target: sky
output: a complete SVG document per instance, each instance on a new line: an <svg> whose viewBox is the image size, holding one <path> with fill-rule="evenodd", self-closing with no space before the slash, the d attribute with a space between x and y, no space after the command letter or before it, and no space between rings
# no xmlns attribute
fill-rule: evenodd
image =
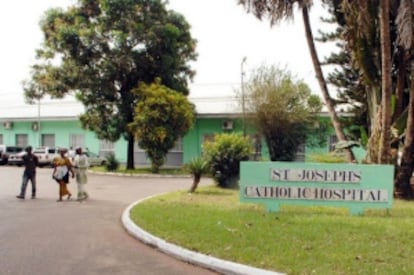
<svg viewBox="0 0 414 275"><path fill-rule="evenodd" d="M242 66L244 74L244 80L248 79L253 70L262 64L286 66L294 74L308 84L314 93L319 94L319 88L317 84L306 42L303 25L300 14L296 14L294 22L285 22L271 28L268 21L260 21L251 14L247 14L243 7L238 5L236 0L169 0L168 8L183 14L190 24L192 36L198 41L197 46L198 59L191 64L196 73L194 80L190 85L190 97L199 98L213 98L223 96L233 96L236 90L240 89ZM15 0L3 2L0 12L0 31L2 39L0 46L0 106L8 102L23 104L23 96L22 81L30 78L30 67L35 61L35 49L39 47L43 39L39 24L41 17L48 8L57 7L66 7L77 2L74 0ZM324 27L319 19L322 9L317 3L311 11L311 19L314 32ZM319 44L318 47L320 56L326 55L333 47ZM246 62L242 64L242 59L246 57Z"/></svg>

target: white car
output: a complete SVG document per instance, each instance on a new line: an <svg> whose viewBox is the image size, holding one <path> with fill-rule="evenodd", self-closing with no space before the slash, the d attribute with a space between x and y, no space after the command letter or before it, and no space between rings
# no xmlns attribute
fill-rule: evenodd
<svg viewBox="0 0 414 275"><path fill-rule="evenodd" d="M24 162L23 161L23 156L24 156L28 153L24 151L21 151L21 152L13 154L10 154L8 158L8 163L9 165L13 165L22 166Z"/></svg>
<svg viewBox="0 0 414 275"><path fill-rule="evenodd" d="M14 146L0 145L0 164L7 164L10 156L13 155L17 154L25 150L22 147L18 146Z"/></svg>
<svg viewBox="0 0 414 275"><path fill-rule="evenodd" d="M53 164L53 160L57 157L59 156L59 148L45 147L40 147L33 150L33 154L37 156L38 157L39 165L40 166L52 166Z"/></svg>
<svg viewBox="0 0 414 275"><path fill-rule="evenodd" d="M89 151L85 151L84 154L88 157L88 161L90 166L101 166L105 164L106 163L106 159L94 153Z"/></svg>
<svg viewBox="0 0 414 275"><path fill-rule="evenodd" d="M85 150L81 152L88 157L89 166L101 166L105 164L106 163L106 159L100 156L95 153ZM71 159L72 163L75 157L76 153L76 151L75 150L69 150L68 155L68 157Z"/></svg>

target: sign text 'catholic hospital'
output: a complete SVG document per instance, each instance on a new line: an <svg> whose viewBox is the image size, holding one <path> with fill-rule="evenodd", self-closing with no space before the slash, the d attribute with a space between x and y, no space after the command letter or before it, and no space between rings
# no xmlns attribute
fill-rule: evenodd
<svg viewBox="0 0 414 275"><path fill-rule="evenodd" d="M384 189L346 189L324 188L294 187L296 186L289 187L267 186L244 186L245 197L248 198L289 199L321 200L328 201L345 201L368 202L386 202L388 199L388 191Z"/></svg>

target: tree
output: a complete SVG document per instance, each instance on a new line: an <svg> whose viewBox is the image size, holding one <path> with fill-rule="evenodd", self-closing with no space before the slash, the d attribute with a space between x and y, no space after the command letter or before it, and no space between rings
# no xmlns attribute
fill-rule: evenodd
<svg viewBox="0 0 414 275"><path fill-rule="evenodd" d="M290 72L273 66L270 67L262 66L253 73L250 80L245 84L245 98L246 110L258 130L264 137L268 146L271 161L293 161L299 145L305 142L306 136L310 129L318 119L318 114L322 107L322 104L318 96L312 95L310 89L304 82L294 79Z"/></svg>
<svg viewBox="0 0 414 275"><path fill-rule="evenodd" d="M367 151L366 162L371 163L377 163L379 154L380 124L381 123L380 116L381 111L379 107L381 103L381 58L379 26L378 14L379 10L377 1L364 1L343 1L337 6L340 14L344 29L342 37L346 44L346 49L350 52L353 66L360 72L359 81L363 86L365 90L368 109L368 118L370 122L369 137L367 145Z"/></svg>
<svg viewBox="0 0 414 275"><path fill-rule="evenodd" d="M184 169L190 173L193 177L193 182L189 190L190 194L191 193L195 192L200 182L202 176L209 173L210 171L210 167L208 161L206 160L202 157L198 157L194 158L188 163L184 166Z"/></svg>
<svg viewBox="0 0 414 275"><path fill-rule="evenodd" d="M80 118L83 127L94 131L99 138L115 141L122 136L128 141L127 154L127 169L134 169L134 136L126 126L134 120L134 108L141 98L140 94L131 92L139 82L152 83L156 77L160 77L166 86L185 95L188 94L187 82L195 75L188 63L196 58L195 43L190 34L190 26L180 14L167 10L162 0L79 0L77 4L65 10L59 9L49 9L41 22L41 27L44 34L44 42L37 52L38 63L33 66L32 79L25 87L26 97L31 98L40 94L48 94L58 99L69 93L75 93L78 99L84 104L86 111Z"/></svg>
<svg viewBox="0 0 414 275"><path fill-rule="evenodd" d="M413 168L414 160L413 162L414 148L414 33L413 29L414 21L414 3L410 0L402 0L400 4L396 21L398 32L398 37L397 41L399 45L405 53L403 60L411 55L409 63L409 76L410 81L409 92L409 102L408 106L406 127L405 132L405 136L400 168L398 171L396 179L396 186L401 190L404 197L410 199L414 199L414 193L411 186L410 180L413 173Z"/></svg>
<svg viewBox="0 0 414 275"><path fill-rule="evenodd" d="M320 31L320 36L316 38L317 41L325 43L325 42L334 43L338 51L332 53L326 57L322 64L323 66L327 65L334 68L328 74L326 79L331 88L335 88L336 92L335 105L345 111L352 114L352 116L341 117L341 123L348 138L352 140L359 140L361 145L366 146L368 139L368 135L370 127L370 121L368 118L367 94L365 91L365 87L360 80L360 70L353 64L351 53L347 48L347 44L342 35L346 28L346 23L344 15L340 6L340 0L324 0L323 2L329 13L329 17L320 18L323 22L331 24L335 28L331 31L327 32Z"/></svg>
<svg viewBox="0 0 414 275"><path fill-rule="evenodd" d="M340 11L338 21L344 26L343 38L352 58L352 63L360 72L360 82L365 88L370 123L371 127L368 145L367 161L375 163L381 162L389 163L390 152L394 153L393 158L397 168L395 183L397 191L402 191L404 198L413 198L413 192L410 184L413 168L414 127L413 77L412 66L413 39L414 35L413 31L414 13L412 0L392 1L391 6L389 1L375 0L343 1L334 1ZM396 163L399 140L404 135L404 145L400 167Z"/></svg>
<svg viewBox="0 0 414 275"><path fill-rule="evenodd" d="M141 148L145 149L148 156L151 161L152 173L158 173L159 169L164 163L166 155L170 149L174 147L176 141L188 131L193 126L195 108L188 100L185 96L160 84L160 79L157 79L155 83L148 85L141 83L138 88L132 91L140 96L140 100L137 104L135 110L135 116L133 122L129 124L130 131L135 134Z"/></svg>
<svg viewBox="0 0 414 275"><path fill-rule="evenodd" d="M280 0L276 1L260 0L238 0L238 3L244 5L248 11L252 11L257 18L261 19L266 16L270 18L270 23L272 26L284 19L293 19L295 4L297 4L302 13L306 37L313 65L325 104L331 117L332 123L339 141L346 141L347 139L344 133L338 116L336 112L334 102L329 93L313 39L312 29L310 24L309 15L309 10L312 5L313 0L294 0L290 1ZM350 149L345 150L349 162L355 161L355 157Z"/></svg>

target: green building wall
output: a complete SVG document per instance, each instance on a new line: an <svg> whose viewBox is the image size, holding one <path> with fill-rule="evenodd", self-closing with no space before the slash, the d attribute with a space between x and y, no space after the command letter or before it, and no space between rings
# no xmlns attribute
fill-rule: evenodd
<svg viewBox="0 0 414 275"><path fill-rule="evenodd" d="M206 136L211 136L215 134L226 132L242 132L242 124L240 120L229 118L198 118L194 124L192 128L183 138L183 163L189 162L192 158L196 157L201 156L202 152L202 144ZM232 129L223 129L224 122L232 121Z"/></svg>
<svg viewBox="0 0 414 275"><path fill-rule="evenodd" d="M182 139L182 164L188 163L193 158L202 155L202 144L206 137L211 137L215 134L227 132L234 132L243 133L244 128L247 135L253 136L257 133L251 125L245 124L242 119L238 119L230 116L224 116L220 117L198 117L192 128ZM83 135L84 139L84 146L94 153L102 153L101 143L95 133L81 128L80 122L75 119L42 121L40 129L40 134L53 134L55 138L55 146L70 148L70 135ZM35 147L39 146L39 132L32 129L34 121L13 121L13 127L7 130L1 122L0 127L0 135L2 139L1 143L8 145L16 145L16 135L21 134L27 135L27 144ZM309 162L312 161L310 157L314 154L324 154L328 153L329 149L328 139L330 135L334 135L334 130L331 126L325 139L327 143L319 147L306 147L305 152L305 161ZM126 163L127 149L127 142L122 138L113 144L113 151L117 159L122 163ZM269 152L263 139L260 151L262 160L269 160L268 153ZM356 148L357 159L361 159L365 154L364 150ZM232 123L231 127L226 128L224 125L230 122ZM325 117L321 117L322 121L330 118ZM135 151L139 150L136 146Z"/></svg>
<svg viewBox="0 0 414 275"><path fill-rule="evenodd" d="M192 158L197 157L202 155L202 145L206 136L212 136L216 134L225 133L241 133L241 135L245 131L246 135L253 136L257 134L255 130L249 123L237 118L231 117L207 118L198 118L193 127L183 138L183 146L184 150L183 155L183 163L188 163ZM268 156L268 151L266 146L262 146L260 154L263 156ZM229 130L222 126L227 122L232 122L232 126Z"/></svg>

